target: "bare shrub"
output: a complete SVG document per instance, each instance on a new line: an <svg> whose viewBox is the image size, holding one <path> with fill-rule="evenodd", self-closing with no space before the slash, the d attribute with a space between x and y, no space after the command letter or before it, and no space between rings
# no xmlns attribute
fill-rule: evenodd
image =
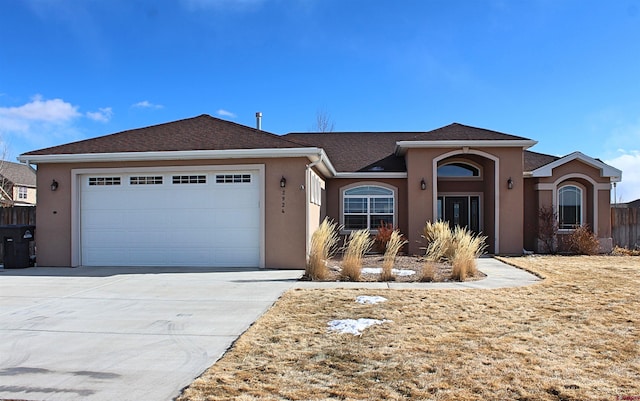
<svg viewBox="0 0 640 401"><path fill-rule="evenodd" d="M578 254L589 255L594 255L598 253L599 247L599 243L597 238L593 232L590 229L588 225L581 225L570 234L567 239L567 244L570 251Z"/></svg>
<svg viewBox="0 0 640 401"><path fill-rule="evenodd" d="M374 248L376 252L383 253L386 251L387 244L389 241L394 230L393 225L389 223L385 223L384 221L381 221L377 229L377 233L375 239Z"/></svg>
<svg viewBox="0 0 640 401"><path fill-rule="evenodd" d="M374 242L370 235L369 230L364 229L362 230L352 231L349 235L342 263L341 278L353 281L358 281L360 278L364 256L371 248Z"/></svg>
<svg viewBox="0 0 640 401"><path fill-rule="evenodd" d="M476 258L482 255L486 247L485 241L487 237L474 234L466 228L456 226L453 235L453 241L455 245L455 251L450 262L452 265L452 280L463 281L468 277L477 274Z"/></svg>
<svg viewBox="0 0 640 401"><path fill-rule="evenodd" d="M542 252L553 254L557 253L558 240L557 237L559 227L558 222L558 216L553 206L540 207L538 210L538 238L545 248Z"/></svg>
<svg viewBox="0 0 640 401"><path fill-rule="evenodd" d="M408 242L403 237L399 230L393 230L386 245L386 249L384 254L384 258L380 278L381 281L390 281L394 279L392 272L396 257L401 248Z"/></svg>
<svg viewBox="0 0 640 401"><path fill-rule="evenodd" d="M338 234L339 228L336 223L326 218L324 220L312 235L310 247L310 252L305 271L305 276L312 280L325 280L329 274L327 266L327 261L334 255L339 238Z"/></svg>
<svg viewBox="0 0 640 401"><path fill-rule="evenodd" d="M423 236L427 245L425 255L426 258L433 261L447 261L451 259L454 251L453 234L447 222L439 221L435 223L427 222L423 230Z"/></svg>
<svg viewBox="0 0 640 401"><path fill-rule="evenodd" d="M630 250L630 249L617 246L615 246L611 253L611 255L616 256L640 256L640 249Z"/></svg>

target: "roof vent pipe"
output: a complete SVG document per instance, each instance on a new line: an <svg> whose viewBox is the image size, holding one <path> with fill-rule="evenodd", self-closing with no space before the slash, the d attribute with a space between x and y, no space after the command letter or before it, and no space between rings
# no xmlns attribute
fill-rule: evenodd
<svg viewBox="0 0 640 401"><path fill-rule="evenodd" d="M261 125L262 113L260 112L256 112L256 128L257 130L261 130Z"/></svg>

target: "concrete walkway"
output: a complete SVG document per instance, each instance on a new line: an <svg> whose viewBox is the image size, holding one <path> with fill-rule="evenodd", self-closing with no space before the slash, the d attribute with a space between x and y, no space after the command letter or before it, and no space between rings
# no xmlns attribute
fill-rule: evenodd
<svg viewBox="0 0 640 401"><path fill-rule="evenodd" d="M479 281L460 282L418 283L386 282L321 282L301 281L296 284L296 288L310 289L313 288L363 288L394 289L491 289L517 287L533 284L540 281L538 277L521 269L513 267L491 257L484 257L477 260L479 270L488 276Z"/></svg>

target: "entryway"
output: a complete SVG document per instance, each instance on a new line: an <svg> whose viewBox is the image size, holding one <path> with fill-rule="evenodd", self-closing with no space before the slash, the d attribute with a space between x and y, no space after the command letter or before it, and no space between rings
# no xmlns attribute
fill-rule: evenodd
<svg viewBox="0 0 640 401"><path fill-rule="evenodd" d="M438 197L438 220L448 221L452 228L456 226L465 227L475 233L479 233L481 230L480 205L480 196L476 195L447 195Z"/></svg>

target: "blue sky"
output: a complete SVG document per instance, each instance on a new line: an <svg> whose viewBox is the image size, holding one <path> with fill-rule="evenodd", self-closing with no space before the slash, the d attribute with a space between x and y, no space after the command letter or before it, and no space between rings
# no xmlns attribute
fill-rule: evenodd
<svg viewBox="0 0 640 401"><path fill-rule="evenodd" d="M319 110L329 115L337 131L427 131L455 122L531 138L540 142L530 150L561 156L578 150L623 170L623 181L617 188L617 199L626 202L640 197L640 0L542 0L448 1L414 0L158 0L0 0L0 135L10 160L27 151L130 129L206 114L254 127L256 110L263 112L263 129L276 134L312 130Z"/></svg>

